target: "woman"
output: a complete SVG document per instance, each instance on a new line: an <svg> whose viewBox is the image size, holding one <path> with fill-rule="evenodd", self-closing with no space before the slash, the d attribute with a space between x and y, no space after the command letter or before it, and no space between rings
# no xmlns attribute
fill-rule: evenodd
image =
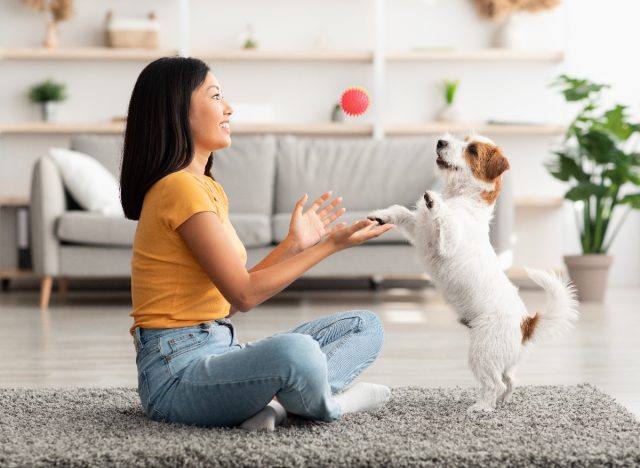
<svg viewBox="0 0 640 468"><path fill-rule="evenodd" d="M305 212L306 195L295 205L287 238L249 272L245 267L246 251L229 221L227 196L211 174L212 152L231 145L229 119L233 111L221 95L220 85L205 63L194 58L162 58L148 65L139 76L131 96L124 145L121 178L121 200L127 218L138 220L132 259L133 336L136 348L140 398L146 414L152 419L210 426L236 426L271 430L284 419L287 411L314 420L333 421L345 413L381 407L390 395L387 386L362 383L341 391L377 357L382 344L382 326L375 315L365 310L331 315L254 343L240 344L228 317L239 311L246 312L273 296L329 255L383 234L394 225L377 226L365 219L347 227L344 223L325 229L345 211L339 208L339 197L322 207L331 195L326 192Z"/></svg>

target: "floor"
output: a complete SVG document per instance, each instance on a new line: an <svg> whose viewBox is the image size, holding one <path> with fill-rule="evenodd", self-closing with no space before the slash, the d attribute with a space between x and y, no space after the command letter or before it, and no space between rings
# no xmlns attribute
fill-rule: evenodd
<svg viewBox="0 0 640 468"><path fill-rule="evenodd" d="M133 346L128 331L130 325L128 292L124 291L74 291L73 284L64 302L54 295L49 311L39 311L37 292L12 290L0 294L0 387L84 386L136 386L136 376ZM234 319L241 341L251 341L329 313L351 309L369 309L379 314L385 325L385 346L379 358L362 376L364 380L396 386L476 386L467 364L468 334L466 328L457 323L454 314L433 289L411 290L392 288L379 291L356 290L310 291L293 290L285 292L248 313L235 315ZM580 319L574 330L564 338L534 348L517 373L518 385L591 383L611 395L635 414L640 417L640 289L610 289L605 304L582 304ZM544 294L538 290L522 290L523 298L531 310L544 307Z"/></svg>

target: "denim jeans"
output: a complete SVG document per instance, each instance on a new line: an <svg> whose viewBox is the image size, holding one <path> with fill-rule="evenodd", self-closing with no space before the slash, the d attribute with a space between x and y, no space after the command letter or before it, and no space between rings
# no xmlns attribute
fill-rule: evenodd
<svg viewBox="0 0 640 468"><path fill-rule="evenodd" d="M365 309L334 314L302 325L288 332L279 333L257 342L241 344L236 337L233 325L227 320L218 320L188 327L161 329L135 328L134 339L137 353L138 389L144 411L152 420L209 426L235 426L260 411L276 396L288 412L313 420L332 421L340 417L341 409L332 396L346 386L374 361L381 349L383 340L382 324L376 315Z"/></svg>

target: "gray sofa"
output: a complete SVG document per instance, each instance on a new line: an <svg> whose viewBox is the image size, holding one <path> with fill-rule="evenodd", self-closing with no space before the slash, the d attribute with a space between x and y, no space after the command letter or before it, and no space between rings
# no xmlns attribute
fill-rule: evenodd
<svg viewBox="0 0 640 468"><path fill-rule="evenodd" d="M286 236L291 212L297 199L305 193L314 198L328 189L343 197L347 211L343 218L347 222L365 217L369 211L394 204L412 205L423 191L438 186L433 172L435 139L424 137L391 138L383 140L344 138L319 138L268 135L264 136L236 136L231 147L215 154L213 175L224 187L230 201L230 219L248 251L248 266L254 265ZM32 258L35 272L42 276L41 306L47 308L53 280L74 277L112 278L130 276L131 247L137 222L80 210L65 190L60 174L51 159L43 157L34 165L31 193ZM306 273L306 277L362 277L373 278L422 276L423 272L411 246L394 230L366 244L339 253L327 259ZM491 231L492 244L504 260L504 268L509 266L513 212L512 194L507 174ZM93 156L117 176L121 154L122 137L86 135L74 138L70 148Z"/></svg>

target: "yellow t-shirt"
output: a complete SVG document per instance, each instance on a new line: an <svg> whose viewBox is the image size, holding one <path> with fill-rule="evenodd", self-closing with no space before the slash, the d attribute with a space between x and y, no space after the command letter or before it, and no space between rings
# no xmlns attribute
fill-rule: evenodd
<svg viewBox="0 0 640 468"><path fill-rule="evenodd" d="M246 251L228 217L228 199L220 184L205 176L204 180L182 169L157 181L146 193L134 240L132 262L132 293L133 309L130 315L134 318L131 334L136 327L149 328L171 328L189 326L228 316L230 305L197 262L176 229L193 215L200 212L211 212L216 213L243 263L246 264Z"/></svg>

